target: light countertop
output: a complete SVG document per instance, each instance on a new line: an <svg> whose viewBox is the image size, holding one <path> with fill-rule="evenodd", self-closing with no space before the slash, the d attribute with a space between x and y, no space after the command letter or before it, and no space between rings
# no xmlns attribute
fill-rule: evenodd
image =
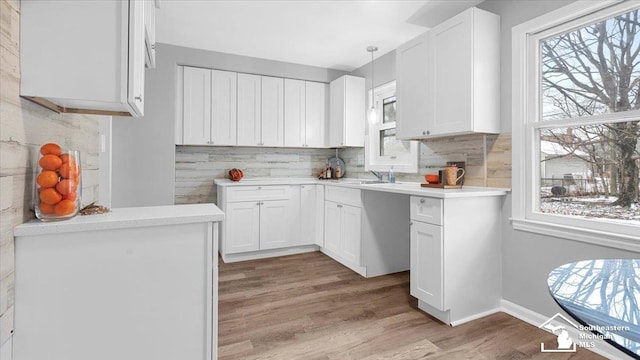
<svg viewBox="0 0 640 360"><path fill-rule="evenodd" d="M110 213L83 216L79 215L69 220L45 222L35 219L14 228L14 236L26 236L73 232L99 230L109 230L113 229L143 227L204 222L218 222L224 220L224 213L214 204L191 204L187 205L177 205L142 207L121 208L111 209Z"/></svg>
<svg viewBox="0 0 640 360"><path fill-rule="evenodd" d="M236 182L226 179L215 179L215 185L226 187L235 186L257 186L280 185L295 185L316 184L354 188L371 191L378 191L421 196L441 198L477 197L484 196L499 196L506 195L511 189L468 186L464 186L460 189L448 189L426 188L421 187L420 183L414 182L381 183L367 184L360 183L364 179L347 178L339 180L321 180L313 178L246 178Z"/></svg>

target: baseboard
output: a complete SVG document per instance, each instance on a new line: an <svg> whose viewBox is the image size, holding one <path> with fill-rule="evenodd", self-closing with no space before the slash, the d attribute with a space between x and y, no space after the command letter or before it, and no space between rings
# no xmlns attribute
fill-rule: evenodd
<svg viewBox="0 0 640 360"><path fill-rule="evenodd" d="M225 254L221 253L221 256L224 263L230 263L242 261L253 260L274 257L298 254L319 251L319 247L316 245L308 245L304 246L300 246L280 249L274 249L243 253L231 254Z"/></svg>
<svg viewBox="0 0 640 360"><path fill-rule="evenodd" d="M503 299L501 302L501 311L537 327L538 327L548 320L549 320L550 316L546 316L535 312L529 309L509 301ZM594 339L595 346L591 348L583 348L610 359L628 359L629 357L611 345L602 340ZM571 327L566 327L572 339L579 339L579 334L581 333L578 329Z"/></svg>
<svg viewBox="0 0 640 360"><path fill-rule="evenodd" d="M491 315L497 313L501 311L501 308L494 308L496 309L492 309L463 318L453 321L451 321L451 326L456 326L475 320Z"/></svg>
<svg viewBox="0 0 640 360"><path fill-rule="evenodd" d="M359 266L352 264L349 262L344 260L340 255L335 252L330 250L323 247L321 247L320 250L322 253L330 257L334 260L345 266L355 272L364 277L367 277L366 268L366 267Z"/></svg>

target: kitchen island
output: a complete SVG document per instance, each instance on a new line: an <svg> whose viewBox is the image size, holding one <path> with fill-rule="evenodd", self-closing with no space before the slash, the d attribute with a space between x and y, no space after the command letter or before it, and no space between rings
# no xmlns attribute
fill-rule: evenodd
<svg viewBox="0 0 640 360"><path fill-rule="evenodd" d="M85 359L215 359L217 344L217 247L218 223L224 219L222 211L213 204L184 205L114 209L106 214L75 217L66 221L44 223L36 220L18 226L14 229L16 261L14 360L38 359L66 360Z"/></svg>

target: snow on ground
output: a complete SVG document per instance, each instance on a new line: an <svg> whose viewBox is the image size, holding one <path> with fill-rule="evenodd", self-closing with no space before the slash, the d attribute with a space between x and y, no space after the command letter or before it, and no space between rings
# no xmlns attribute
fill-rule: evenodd
<svg viewBox="0 0 640 360"><path fill-rule="evenodd" d="M611 197L607 198L590 196L591 197L550 197L541 199L541 212L546 213L574 216L589 218L598 218L631 221L632 224L640 224L640 204L636 203L629 208L625 208L611 205L617 198Z"/></svg>

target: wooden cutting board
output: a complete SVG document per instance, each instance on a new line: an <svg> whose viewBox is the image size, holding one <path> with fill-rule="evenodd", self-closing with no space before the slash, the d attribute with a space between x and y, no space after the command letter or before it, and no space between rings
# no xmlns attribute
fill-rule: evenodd
<svg viewBox="0 0 640 360"><path fill-rule="evenodd" d="M439 184L421 183L421 187L435 188L446 189L458 189L462 188L462 185L451 185Z"/></svg>

